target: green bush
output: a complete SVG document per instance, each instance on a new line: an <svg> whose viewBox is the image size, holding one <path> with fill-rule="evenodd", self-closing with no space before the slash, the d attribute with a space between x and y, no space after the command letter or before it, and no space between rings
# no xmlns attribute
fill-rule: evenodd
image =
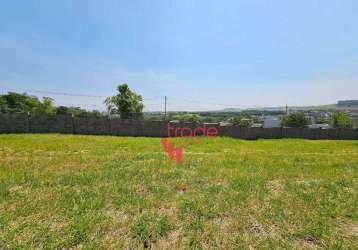
<svg viewBox="0 0 358 250"><path fill-rule="evenodd" d="M347 114L342 112L336 112L332 114L331 121L332 127L337 128L352 128L353 126L353 121L351 117Z"/></svg>
<svg viewBox="0 0 358 250"><path fill-rule="evenodd" d="M239 127L244 127L248 128L252 126L253 122L252 119L244 118L240 116L236 117L234 117L232 121L234 125L241 126Z"/></svg>
<svg viewBox="0 0 358 250"><path fill-rule="evenodd" d="M283 117L282 125L286 127L295 127L299 128L300 127L306 127L304 126L308 125L308 120L305 116L303 112L293 112Z"/></svg>

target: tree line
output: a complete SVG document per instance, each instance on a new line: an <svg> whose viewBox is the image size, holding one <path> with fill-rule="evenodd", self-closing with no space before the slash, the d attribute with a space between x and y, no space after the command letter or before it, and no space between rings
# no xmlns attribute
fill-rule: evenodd
<svg viewBox="0 0 358 250"><path fill-rule="evenodd" d="M137 118L143 118L143 100L141 96L130 90L127 84L120 84L117 88L118 93L105 99L104 102L107 107L107 112L96 110L87 110L79 107L67 106L55 106L52 98L48 97L44 97L41 99L35 96L29 95L25 93L8 92L7 94L0 95L0 113L25 113L33 115L69 115L79 117L98 117L110 115L119 117L124 119Z"/></svg>
<svg viewBox="0 0 358 250"><path fill-rule="evenodd" d="M333 112L330 118L325 119L321 118L316 121L317 124L328 124L334 128L353 128L353 119L347 114L343 112ZM284 115L281 123L282 127L286 127L303 128L309 125L309 120L304 113L305 112L296 111L291 113ZM232 124L243 127L251 127L255 121L250 116L246 116L241 114L232 118Z"/></svg>
<svg viewBox="0 0 358 250"><path fill-rule="evenodd" d="M55 106L52 98L48 97L44 97L41 99L35 96L29 95L25 93L7 92L9 93L0 96L0 113L25 113L33 115L71 115L79 117L97 117L101 116L101 112L96 110L89 111L79 107Z"/></svg>
<svg viewBox="0 0 358 250"><path fill-rule="evenodd" d="M317 122L320 123L325 123L329 124L334 128L352 128L353 126L353 119L347 114L343 112L335 112L333 113L332 113L331 117L326 120L321 120ZM309 124L309 120L308 119L303 112L292 112L294 113L287 114L283 117L282 124L283 126L290 127L304 127L308 125Z"/></svg>
<svg viewBox="0 0 358 250"><path fill-rule="evenodd" d="M89 111L79 107L55 106L53 98L47 97L40 98L24 93L7 92L9 93L0 96L0 113L26 113L34 115L69 115L79 117L90 117L113 116L125 119L142 119L144 105L142 96L131 90L126 83L117 85L117 94L108 97L103 101L107 108L107 112L95 110ZM306 127L310 122L303 112L296 111L283 116L282 123L282 127ZM335 128L353 128L353 121L351 117L345 113L341 112L334 112L330 118L326 120L318 121L318 123L328 123ZM251 127L255 121L254 117L248 113L240 112L240 114L231 118L231 122L235 125L246 127ZM198 122L205 119L198 114L184 113L169 114L169 119L192 122Z"/></svg>

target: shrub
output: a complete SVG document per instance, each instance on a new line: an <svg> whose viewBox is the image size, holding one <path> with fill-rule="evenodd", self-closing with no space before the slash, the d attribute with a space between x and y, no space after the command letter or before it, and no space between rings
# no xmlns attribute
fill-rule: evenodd
<svg viewBox="0 0 358 250"><path fill-rule="evenodd" d="M308 120L305 116L303 112L295 112L284 116L283 118L282 125L288 127L305 127L307 124L308 126Z"/></svg>
<svg viewBox="0 0 358 250"><path fill-rule="evenodd" d="M345 113L341 112L336 112L332 114L331 121L332 127L337 128L352 128L353 126L353 121L351 117Z"/></svg>
<svg viewBox="0 0 358 250"><path fill-rule="evenodd" d="M233 124L241 127L247 127L247 128L251 127L253 123L252 119L246 118L245 118L242 116L237 116L232 119Z"/></svg>

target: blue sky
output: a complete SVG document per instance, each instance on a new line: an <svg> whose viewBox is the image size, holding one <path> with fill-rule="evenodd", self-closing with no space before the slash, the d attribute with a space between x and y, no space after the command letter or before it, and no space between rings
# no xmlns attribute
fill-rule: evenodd
<svg viewBox="0 0 358 250"><path fill-rule="evenodd" d="M71 0L53 1L14 0L0 2L0 90L3 94L8 88L21 91L35 90L106 96L114 94L117 83L126 82L145 99L146 110L161 110L163 106L163 96L168 95L168 110L196 110L219 109L226 107L246 107L287 105L309 105L334 103L339 99L358 99L358 2L354 0L317 1L313 0L288 1L240 0L216 1L201 0L161 1L111 1ZM78 105L89 108L103 108L102 99L73 96L47 94L55 99L57 104ZM44 94L33 92L40 96Z"/></svg>

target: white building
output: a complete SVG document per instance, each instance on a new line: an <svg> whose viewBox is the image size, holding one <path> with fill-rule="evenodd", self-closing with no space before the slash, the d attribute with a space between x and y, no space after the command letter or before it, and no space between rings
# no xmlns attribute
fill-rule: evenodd
<svg viewBox="0 0 358 250"><path fill-rule="evenodd" d="M345 100L343 101L338 101L337 108L337 110L344 111L358 111L358 100Z"/></svg>
<svg viewBox="0 0 358 250"><path fill-rule="evenodd" d="M312 124L307 126L309 127L307 128L317 129L321 128L322 129L329 129L330 127L330 125L328 124Z"/></svg>
<svg viewBox="0 0 358 250"><path fill-rule="evenodd" d="M281 127L282 119L280 116L265 116L264 119L263 127L266 128L279 128Z"/></svg>
<svg viewBox="0 0 358 250"><path fill-rule="evenodd" d="M353 128L358 129L358 118L354 118L353 121Z"/></svg>

